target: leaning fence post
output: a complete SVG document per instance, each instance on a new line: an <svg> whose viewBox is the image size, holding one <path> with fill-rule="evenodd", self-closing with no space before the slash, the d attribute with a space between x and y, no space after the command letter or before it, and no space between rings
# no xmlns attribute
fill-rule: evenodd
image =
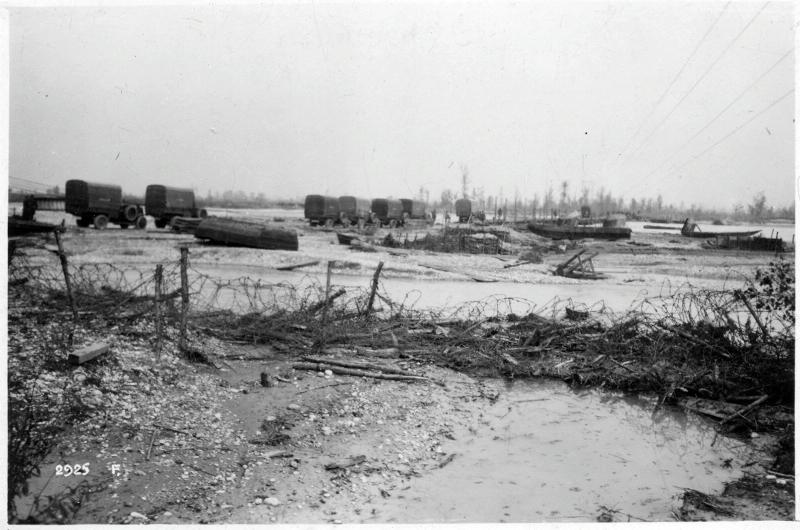
<svg viewBox="0 0 800 530"><path fill-rule="evenodd" d="M155 271L155 296L154 301L155 307L155 311L156 353L156 360L160 361L162 342L162 330L161 307L160 299L161 299L163 275L163 264L157 264Z"/></svg>
<svg viewBox="0 0 800 530"><path fill-rule="evenodd" d="M371 289L369 298L368 303L365 314L368 316L372 309L378 285L378 281L384 262L380 261L374 274L372 281Z"/></svg>
<svg viewBox="0 0 800 530"><path fill-rule="evenodd" d="M327 322L327 316L330 294L330 289L332 269L333 261L328 261L327 265L326 284L324 305L323 308L322 323L321 348L324 348L326 340Z"/></svg>
<svg viewBox="0 0 800 530"><path fill-rule="evenodd" d="M73 296L70 278L68 268L68 263L66 255L64 251L59 231L57 229L54 233L58 249L58 253L64 277L68 300L72 311L74 320L77 324L78 318L78 313L76 304Z"/></svg>
<svg viewBox="0 0 800 530"><path fill-rule="evenodd" d="M182 304L180 332L180 342L179 346L181 351L184 351L186 346L187 330L187 316L189 304L188 279L188 257L189 251L187 247L181 247L180 250L181 254L180 259L181 291Z"/></svg>

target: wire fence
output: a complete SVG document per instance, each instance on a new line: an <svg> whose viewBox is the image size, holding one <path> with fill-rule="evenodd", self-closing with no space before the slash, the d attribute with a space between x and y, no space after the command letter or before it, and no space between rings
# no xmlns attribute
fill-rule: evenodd
<svg viewBox="0 0 800 530"><path fill-rule="evenodd" d="M733 341L743 343L774 335L793 334L794 319L768 305L748 302L743 289L707 290L695 288L680 288L635 300L624 314L613 313L601 300L590 306L575 303L571 298L555 298L539 304L518 297L494 296L449 307L421 310L416 307L422 292L410 291L401 299L392 299L375 279L372 286L326 286L319 278L309 275L289 281L270 282L258 277L243 276L226 279L201 271L187 258L184 264L179 258L160 264L163 272L157 286L156 264L60 263L58 254L53 252L31 258L17 253L9 263L9 310L56 312L76 318L91 316L115 320L159 314L163 319L180 322L184 336L188 327L197 327L225 338L257 340L271 336L287 337L299 327L324 335L326 327L341 330L348 319L357 327L359 318L449 319L478 320L492 316L534 314L553 319L565 316L578 319L590 314L609 323L634 317L640 321L672 326L706 326L727 333Z"/></svg>

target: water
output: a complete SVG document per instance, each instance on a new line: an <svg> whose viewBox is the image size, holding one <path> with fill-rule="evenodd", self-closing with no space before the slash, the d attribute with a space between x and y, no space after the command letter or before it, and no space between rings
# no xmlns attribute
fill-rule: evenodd
<svg viewBox="0 0 800 530"><path fill-rule="evenodd" d="M378 502L376 514L362 522L444 523L593 521L604 506L631 515L633 520L672 520L671 510L679 505L676 496L686 487L706 492L721 491L724 482L734 480L747 455L740 442L721 437L714 442L714 426L700 418L671 408L652 416L652 401L595 391L574 392L561 382L523 382L511 384L473 433L465 429L455 433L455 440L442 445L445 452L457 454L451 464L411 480L408 488Z"/></svg>
<svg viewBox="0 0 800 530"><path fill-rule="evenodd" d="M483 315L516 313L521 314L561 301L577 308L605 309L622 313L644 298L659 295L657 291L633 284L608 285L600 284L537 284L510 282L483 283L468 281L438 280L426 280L388 277L380 279L380 292L396 303L418 310L437 310L445 308L454 308L473 302L476 307L481 307ZM258 268L253 270L239 267L208 267L198 264L193 267L199 271L222 280L233 279L245 276L261 281L262 285L271 284L280 301L282 290L286 298L294 291L302 292L315 286L324 288L326 275L300 272L278 272ZM331 292L335 292L339 287L368 289L372 278L361 275L340 275L333 275ZM213 292L222 307L245 300L241 297L234 301L233 292L217 291L215 287L207 285L209 295ZM235 310L249 311L253 309L243 307Z"/></svg>

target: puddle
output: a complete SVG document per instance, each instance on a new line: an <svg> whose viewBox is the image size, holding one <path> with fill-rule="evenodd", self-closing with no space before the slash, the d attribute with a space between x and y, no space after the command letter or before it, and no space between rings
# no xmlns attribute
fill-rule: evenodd
<svg viewBox="0 0 800 530"><path fill-rule="evenodd" d="M559 381L517 382L505 390L495 405L478 422L475 433L465 431L455 434L456 440L443 445L444 452L457 454L449 465L411 480L407 489L396 490L391 498L378 500L375 514L361 522L408 523L595 521L603 506L631 515L633 520L672 521L671 510L678 507L676 496L686 487L708 492L721 491L724 482L738 478L747 451L741 442L719 436L714 444L714 426L700 418L670 408L653 417L651 401L594 391L575 392Z"/></svg>

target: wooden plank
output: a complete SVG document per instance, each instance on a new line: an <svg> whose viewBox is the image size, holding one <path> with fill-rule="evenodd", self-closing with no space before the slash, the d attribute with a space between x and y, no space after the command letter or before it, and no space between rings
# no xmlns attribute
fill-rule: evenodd
<svg viewBox="0 0 800 530"><path fill-rule="evenodd" d="M100 342L101 343L96 343L80 349L73 352L68 355L68 359L71 364L78 365L82 364L108 352L109 350L109 344Z"/></svg>

